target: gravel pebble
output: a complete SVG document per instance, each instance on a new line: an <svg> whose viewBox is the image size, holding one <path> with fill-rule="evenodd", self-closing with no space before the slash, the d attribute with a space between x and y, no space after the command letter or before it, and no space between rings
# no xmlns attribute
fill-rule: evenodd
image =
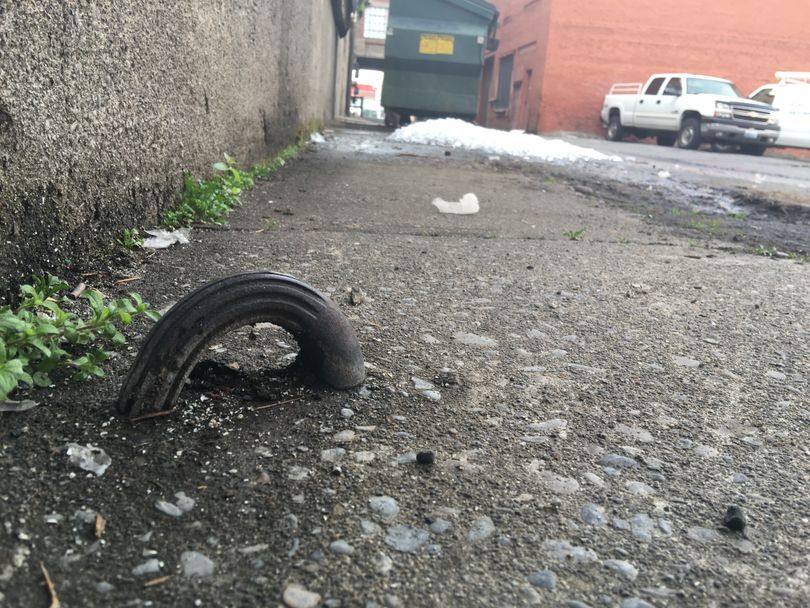
<svg viewBox="0 0 810 608"><path fill-rule="evenodd" d="M385 520L390 520L396 517L400 510L398 504L394 498L387 496L376 496L370 498L368 502L370 510L381 517Z"/></svg>
<svg viewBox="0 0 810 608"><path fill-rule="evenodd" d="M617 454L606 454L599 461L602 466L618 469L626 469L638 466L637 462L635 459L625 456Z"/></svg>
<svg viewBox="0 0 810 608"><path fill-rule="evenodd" d="M645 513L640 513L633 516L630 520L631 533L635 539L647 542L651 542L654 528L654 521Z"/></svg>
<svg viewBox="0 0 810 608"><path fill-rule="evenodd" d="M346 450L343 448L337 447L339 448L334 448L322 450L321 455L321 460L325 462L332 463L338 463L344 458L346 454Z"/></svg>
<svg viewBox="0 0 810 608"><path fill-rule="evenodd" d="M476 542L485 539L493 534L495 530L494 522L487 516L483 516L474 521L467 534L467 539L471 542Z"/></svg>
<svg viewBox="0 0 810 608"><path fill-rule="evenodd" d="M691 539L701 542L714 542L721 539L721 535L716 530L703 527L696 526L694 527L690 527L687 532L687 536Z"/></svg>
<svg viewBox="0 0 810 608"><path fill-rule="evenodd" d="M544 550L556 559L563 561L571 560L576 563L587 563L597 561L599 556L591 549L572 545L568 540L550 540L543 543Z"/></svg>
<svg viewBox="0 0 810 608"><path fill-rule="evenodd" d="M350 442L354 440L356 435L354 430L348 430L340 431L334 435L333 440L338 443L346 443Z"/></svg>
<svg viewBox="0 0 810 608"><path fill-rule="evenodd" d="M290 608L317 608L321 603L322 598L320 594L308 590L304 587L298 584L288 584L283 591L283 602Z"/></svg>
<svg viewBox="0 0 810 608"><path fill-rule="evenodd" d="M654 605L644 600L639 598L634 597L632 598L628 598L623 600L621 604L621 608L655 608Z"/></svg>
<svg viewBox="0 0 810 608"><path fill-rule="evenodd" d="M587 503L581 508L580 517L584 522L594 526L604 526L607 522L607 518L605 517L603 508L593 503Z"/></svg>
<svg viewBox="0 0 810 608"><path fill-rule="evenodd" d="M393 567L393 560L383 552L377 552L371 559L374 570L376 573L385 575L389 573Z"/></svg>
<svg viewBox="0 0 810 608"><path fill-rule="evenodd" d="M624 578L630 581L635 581L638 575L638 569L628 562L623 560L609 559L604 562L604 565Z"/></svg>
<svg viewBox="0 0 810 608"><path fill-rule="evenodd" d="M637 481L629 481L625 483L625 488L632 493L637 495L644 496L648 496L655 493L655 489L643 482Z"/></svg>
<svg viewBox="0 0 810 608"><path fill-rule="evenodd" d="M186 551L181 554L180 562L184 576L189 577L206 577L213 574L215 567L214 562L205 555L195 551Z"/></svg>
<svg viewBox="0 0 810 608"><path fill-rule="evenodd" d="M385 539L385 543L397 551L410 553L414 552L420 547L427 542L429 535L427 531L410 526L404 525L392 527L388 529Z"/></svg>
<svg viewBox="0 0 810 608"><path fill-rule="evenodd" d="M552 590L557 586L557 576L553 571L547 570L542 570L540 571L536 571L529 574L528 579L529 583L534 586L545 589Z"/></svg>
<svg viewBox="0 0 810 608"><path fill-rule="evenodd" d="M183 492L177 492L175 495L175 504L182 512L186 513L191 511L195 505L196 501L188 496Z"/></svg>
<svg viewBox="0 0 810 608"><path fill-rule="evenodd" d="M349 543L344 540L337 540L332 542L329 546L330 551L338 555L350 555L354 553L355 549Z"/></svg>
<svg viewBox="0 0 810 608"><path fill-rule="evenodd" d="M431 532L435 534L443 534L450 530L452 526L450 522L442 518L436 518L431 522L430 527Z"/></svg>
<svg viewBox="0 0 810 608"><path fill-rule="evenodd" d="M155 504L155 508L159 511L169 516L174 517L180 517L183 515L183 511L179 507L174 504L164 500L157 500Z"/></svg>
<svg viewBox="0 0 810 608"><path fill-rule="evenodd" d="M153 558L133 568L131 572L133 576L144 576L154 574L159 572L162 566L159 560L155 558Z"/></svg>

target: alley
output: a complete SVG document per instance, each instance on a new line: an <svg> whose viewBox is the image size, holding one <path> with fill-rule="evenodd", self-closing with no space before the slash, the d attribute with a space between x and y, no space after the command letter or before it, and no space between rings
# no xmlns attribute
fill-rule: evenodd
<svg viewBox="0 0 810 608"><path fill-rule="evenodd" d="M244 328L214 340L173 415L132 423L112 417L109 411L134 349L113 360L111 375L98 383L58 386L49 403L7 423L13 427L0 445L2 519L10 546L0 549L0 569L19 555L47 565L65 605L165 606L496 607L519 606L803 606L810 595L808 500L810 281L806 262L753 253L754 241L726 239L727 233L661 222L634 197L669 196L642 184L604 193L597 168L532 164L437 148L385 144L380 133L337 129L247 195L224 229L193 230L191 244L147 256L126 274L143 278L132 286L160 310L202 283L237 271L267 269L289 273L328 293L352 321L364 350L368 375L365 385L345 393L267 372L294 359L294 341L273 327ZM40 571L7 567L0 580L7 606L45 606ZM68 442L101 446L113 462L100 478L71 468L62 448ZM441 215L430 203L436 197L452 200L474 192L481 208L476 215ZM722 526L729 505L740 506L748 524L741 533ZM93 535L96 512L107 520L102 541ZM137 349L149 327L140 325L130 343ZM684 201L662 202L667 215Z"/></svg>

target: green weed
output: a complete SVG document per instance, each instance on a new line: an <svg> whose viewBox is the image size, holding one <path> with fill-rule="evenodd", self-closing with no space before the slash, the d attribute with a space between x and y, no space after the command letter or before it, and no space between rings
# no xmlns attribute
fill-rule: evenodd
<svg viewBox="0 0 810 608"><path fill-rule="evenodd" d="M209 180L195 180L189 174L185 177L183 194L179 205L164 215L163 224L171 228L175 228L193 223L222 224L235 206L237 206L242 192L253 187L256 179L265 177L278 170L298 155L301 144L296 143L286 147L275 158L256 165L249 171L243 171L237 168L235 159L225 153L224 161L211 165L217 175Z"/></svg>
<svg viewBox="0 0 810 608"><path fill-rule="evenodd" d="M585 232L587 228L580 228L580 229L563 232L563 236L567 237L570 240L574 241L578 241L582 240Z"/></svg>
<svg viewBox="0 0 810 608"><path fill-rule="evenodd" d="M777 252L776 248L772 246L764 246L760 244L755 247L754 252L757 255L768 257L774 257Z"/></svg>
<svg viewBox="0 0 810 608"><path fill-rule="evenodd" d="M130 251L143 246L144 240L140 236L138 229L134 228L132 229L125 229L124 228L121 239L116 240L118 244L125 249Z"/></svg>
<svg viewBox="0 0 810 608"><path fill-rule="evenodd" d="M0 401L4 401L21 382L31 386L46 387L52 384L50 374L58 369L70 370L80 379L105 376L100 364L109 357L106 347L117 347L125 344L125 337L118 327L129 325L135 316L144 315L155 322L160 316L134 292L127 297L105 303L102 294L95 290L86 290L80 297L84 305L67 297L68 284L50 275L46 277L35 277L33 285L21 285L19 303L15 309L8 306L0 307ZM85 319L77 311L83 312Z"/></svg>
<svg viewBox="0 0 810 608"><path fill-rule="evenodd" d="M729 213L728 216L733 219L743 221L747 220L749 216L747 213L743 212L732 212L734 213Z"/></svg>
<svg viewBox="0 0 810 608"><path fill-rule="evenodd" d="M712 218L708 218L704 217L701 219L696 219L692 220L688 223L688 227L695 230L699 230L704 231L713 232L720 227L720 223L718 219Z"/></svg>

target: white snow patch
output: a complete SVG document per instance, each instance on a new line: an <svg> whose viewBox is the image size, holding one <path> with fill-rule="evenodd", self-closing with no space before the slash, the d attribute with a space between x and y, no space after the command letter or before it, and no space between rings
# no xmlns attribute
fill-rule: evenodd
<svg viewBox="0 0 810 608"><path fill-rule="evenodd" d="M530 160L559 161L597 160L622 161L620 156L609 156L592 149L580 147L558 139L549 139L517 130L504 131L480 127L459 119L446 118L416 122L401 128L390 135L389 140L479 151L494 155L507 155L520 157Z"/></svg>
<svg viewBox="0 0 810 608"><path fill-rule="evenodd" d="M446 201L441 198L436 198L431 202L441 213L448 214L477 214L480 208L478 199L474 193L467 193L458 201Z"/></svg>

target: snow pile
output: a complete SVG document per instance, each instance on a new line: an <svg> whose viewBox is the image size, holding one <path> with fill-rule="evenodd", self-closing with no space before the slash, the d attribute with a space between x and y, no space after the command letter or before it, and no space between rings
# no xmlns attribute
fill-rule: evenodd
<svg viewBox="0 0 810 608"><path fill-rule="evenodd" d="M598 160L622 161L619 156L609 156L592 149L580 147L557 139L549 139L519 131L503 131L481 127L458 119L446 118L414 123L399 129L388 137L394 141L441 146L479 151L495 155L499 154L515 156L533 160L556 161Z"/></svg>

